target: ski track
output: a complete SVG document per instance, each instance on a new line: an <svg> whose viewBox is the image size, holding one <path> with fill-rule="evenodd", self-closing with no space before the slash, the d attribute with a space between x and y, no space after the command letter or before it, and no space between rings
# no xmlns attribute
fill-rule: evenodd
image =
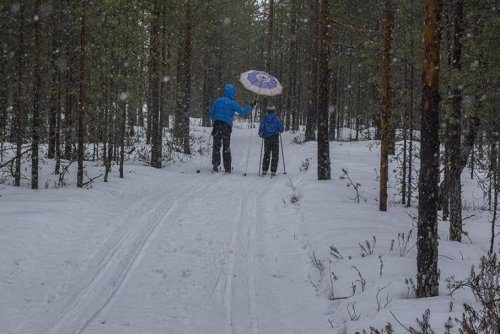
<svg viewBox="0 0 500 334"><path fill-rule="evenodd" d="M151 201L147 196L126 211L123 217L128 217L110 238L103 252L98 252L88 267L99 268L86 285L73 295L56 321L44 332L53 334L82 333L90 326L103 310L110 306L144 255L144 252L162 224L177 211L182 211L182 202L204 192L207 187L226 182L226 177L208 177L202 185L177 197L165 211L162 207L168 199L162 198ZM216 291L220 281L225 280L221 293L225 313L224 324L224 334L261 334L258 310L255 247L258 240L257 225L263 226L266 222L264 211L265 197L273 186L285 183L282 179L270 179L265 178L257 180L245 180L240 185L246 188L245 195L238 198L236 213L232 221L231 239L226 251L226 259L223 267L219 273L211 294Z"/></svg>
<svg viewBox="0 0 500 334"><path fill-rule="evenodd" d="M226 276L226 280L223 297L224 301L225 313L225 327L224 334L232 334L233 332L232 294L234 271L238 233L241 223L244 212L243 200L239 206L237 222L239 224L233 224L231 239L228 252L230 256L229 262L229 266L228 271Z"/></svg>
<svg viewBox="0 0 500 334"><path fill-rule="evenodd" d="M245 333L261 334L259 319L258 310L256 299L257 288L255 274L256 270L255 265L255 243L257 242L256 223L264 224L264 220L262 220L262 198L269 190L273 186L274 182L269 180L269 184L266 186L255 195L244 197L239 205L237 224L233 224L232 236L229 248L230 256L229 269L226 276L226 283L224 291L224 297L226 316L224 334ZM245 301L235 300L241 297L235 292L242 292L240 285L237 289L235 283L244 284L244 295ZM246 263L243 267L244 273L237 273L235 270L235 264ZM259 181L254 188L257 189L262 185ZM241 322L249 318L249 323ZM248 207L248 203L253 203L252 207ZM248 306L249 315L245 312ZM247 191L254 194L257 192L251 191Z"/></svg>
<svg viewBox="0 0 500 334"><path fill-rule="evenodd" d="M154 205L150 205L144 210L145 205L150 198L143 199L134 209L141 208L140 212L143 216L139 223L133 224L130 229L114 238L108 252L99 263L99 269L90 282L76 294L72 298L59 318L50 328L47 332L53 334L82 333L87 327L114 298L127 279L146 248L148 241L161 224L177 209L180 202L193 195L202 192L213 180L208 180L200 186L177 197L164 214L148 219L150 214L158 213L158 209L164 203L164 199L157 200Z"/></svg>

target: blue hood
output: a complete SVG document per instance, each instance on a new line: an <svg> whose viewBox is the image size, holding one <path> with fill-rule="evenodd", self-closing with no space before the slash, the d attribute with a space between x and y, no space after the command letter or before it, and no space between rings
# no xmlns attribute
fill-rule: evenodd
<svg viewBox="0 0 500 334"><path fill-rule="evenodd" d="M211 107L210 113L212 121L222 121L232 127L233 122L234 114L237 113L241 116L245 116L251 113L253 108L249 105L243 106L240 105L234 100L236 96L237 91L234 85L230 84L226 84L224 88L224 96L219 98L215 101Z"/></svg>
<svg viewBox="0 0 500 334"><path fill-rule="evenodd" d="M224 88L224 96L232 100L235 98L236 94L236 90L235 86L231 84L227 84Z"/></svg>

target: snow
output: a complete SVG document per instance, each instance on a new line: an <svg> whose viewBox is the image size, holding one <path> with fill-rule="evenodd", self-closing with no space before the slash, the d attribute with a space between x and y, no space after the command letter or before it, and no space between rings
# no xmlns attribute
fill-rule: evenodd
<svg viewBox="0 0 500 334"><path fill-rule="evenodd" d="M430 307L432 326L437 333L444 332L443 325L448 318L459 316L463 302L475 304L473 297L465 291L454 294L452 312L444 281L450 274L462 279L488 248L489 212L479 210L483 195L476 185L464 175L465 216L475 214L465 225L473 244L466 240L461 243L447 241L448 223L440 223L440 297L417 300L408 290L404 280L416 275L415 222L416 208L406 208L397 203L395 176L391 175L389 212L379 212L377 204L379 152L375 141L333 142L331 146L332 181L316 182L315 143L291 144L300 141L300 135L288 133L284 135L287 175L280 173L275 178L257 176L260 140L245 123L237 122L232 136L233 174L212 174L209 156L191 158L158 170L130 161L125 167L125 179L119 179L116 167L107 184L98 179L87 189L75 189L76 169L71 168L67 186L53 189L52 160L42 167L41 184L47 184L49 189L29 190L25 180L21 189L3 184L0 190L0 325L1 333L266 333L270 334L287 333L353 333L392 322L396 333L403 332L390 313L408 326L415 326L415 319ZM406 233L414 227L407 254L400 256L397 233ZM356 204L354 191L342 175L346 169L352 180L361 184L361 194L366 200ZM359 243L372 242L376 239L373 253L362 257ZM89 177L103 173L103 168L93 162L86 162ZM244 177L248 138L252 139L248 177ZM194 136L209 139L210 129L196 126ZM353 305L360 319L352 321L347 311ZM343 259L330 256L330 245L337 248ZM311 262L315 256L325 268L321 273ZM390 283L379 295L381 306L377 311L376 292ZM356 268L366 282L363 290L359 278ZM391 239L397 240L394 250L390 251ZM332 291L335 298L350 297L330 301ZM352 284L357 286L352 298Z"/></svg>

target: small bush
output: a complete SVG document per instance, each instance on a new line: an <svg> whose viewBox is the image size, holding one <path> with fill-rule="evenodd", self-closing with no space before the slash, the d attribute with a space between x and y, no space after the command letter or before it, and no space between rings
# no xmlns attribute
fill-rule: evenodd
<svg viewBox="0 0 500 334"><path fill-rule="evenodd" d="M479 268L479 272L476 272L475 267L472 265L470 276L465 280L461 281L457 281L452 277L447 280L447 285L451 295L458 289L467 288L471 290L475 297L481 304L481 308L476 308L464 303L464 312L461 319L457 319L459 326L460 333L469 334L484 333L491 334L495 334L499 333L500 325L500 261L498 261L496 254L490 254L482 257Z"/></svg>

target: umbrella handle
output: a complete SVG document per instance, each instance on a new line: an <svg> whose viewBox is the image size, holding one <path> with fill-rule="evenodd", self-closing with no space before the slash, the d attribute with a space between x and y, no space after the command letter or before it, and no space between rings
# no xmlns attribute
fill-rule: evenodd
<svg viewBox="0 0 500 334"><path fill-rule="evenodd" d="M246 177L248 170L248 166L250 154L251 145L251 141L253 133L253 108L252 110L251 120L250 137L248 142L247 159L246 163L245 174L244 174ZM257 102L254 108L257 106L260 98L260 93L262 86L263 82L261 80L261 84L259 88L259 91L257 95Z"/></svg>

